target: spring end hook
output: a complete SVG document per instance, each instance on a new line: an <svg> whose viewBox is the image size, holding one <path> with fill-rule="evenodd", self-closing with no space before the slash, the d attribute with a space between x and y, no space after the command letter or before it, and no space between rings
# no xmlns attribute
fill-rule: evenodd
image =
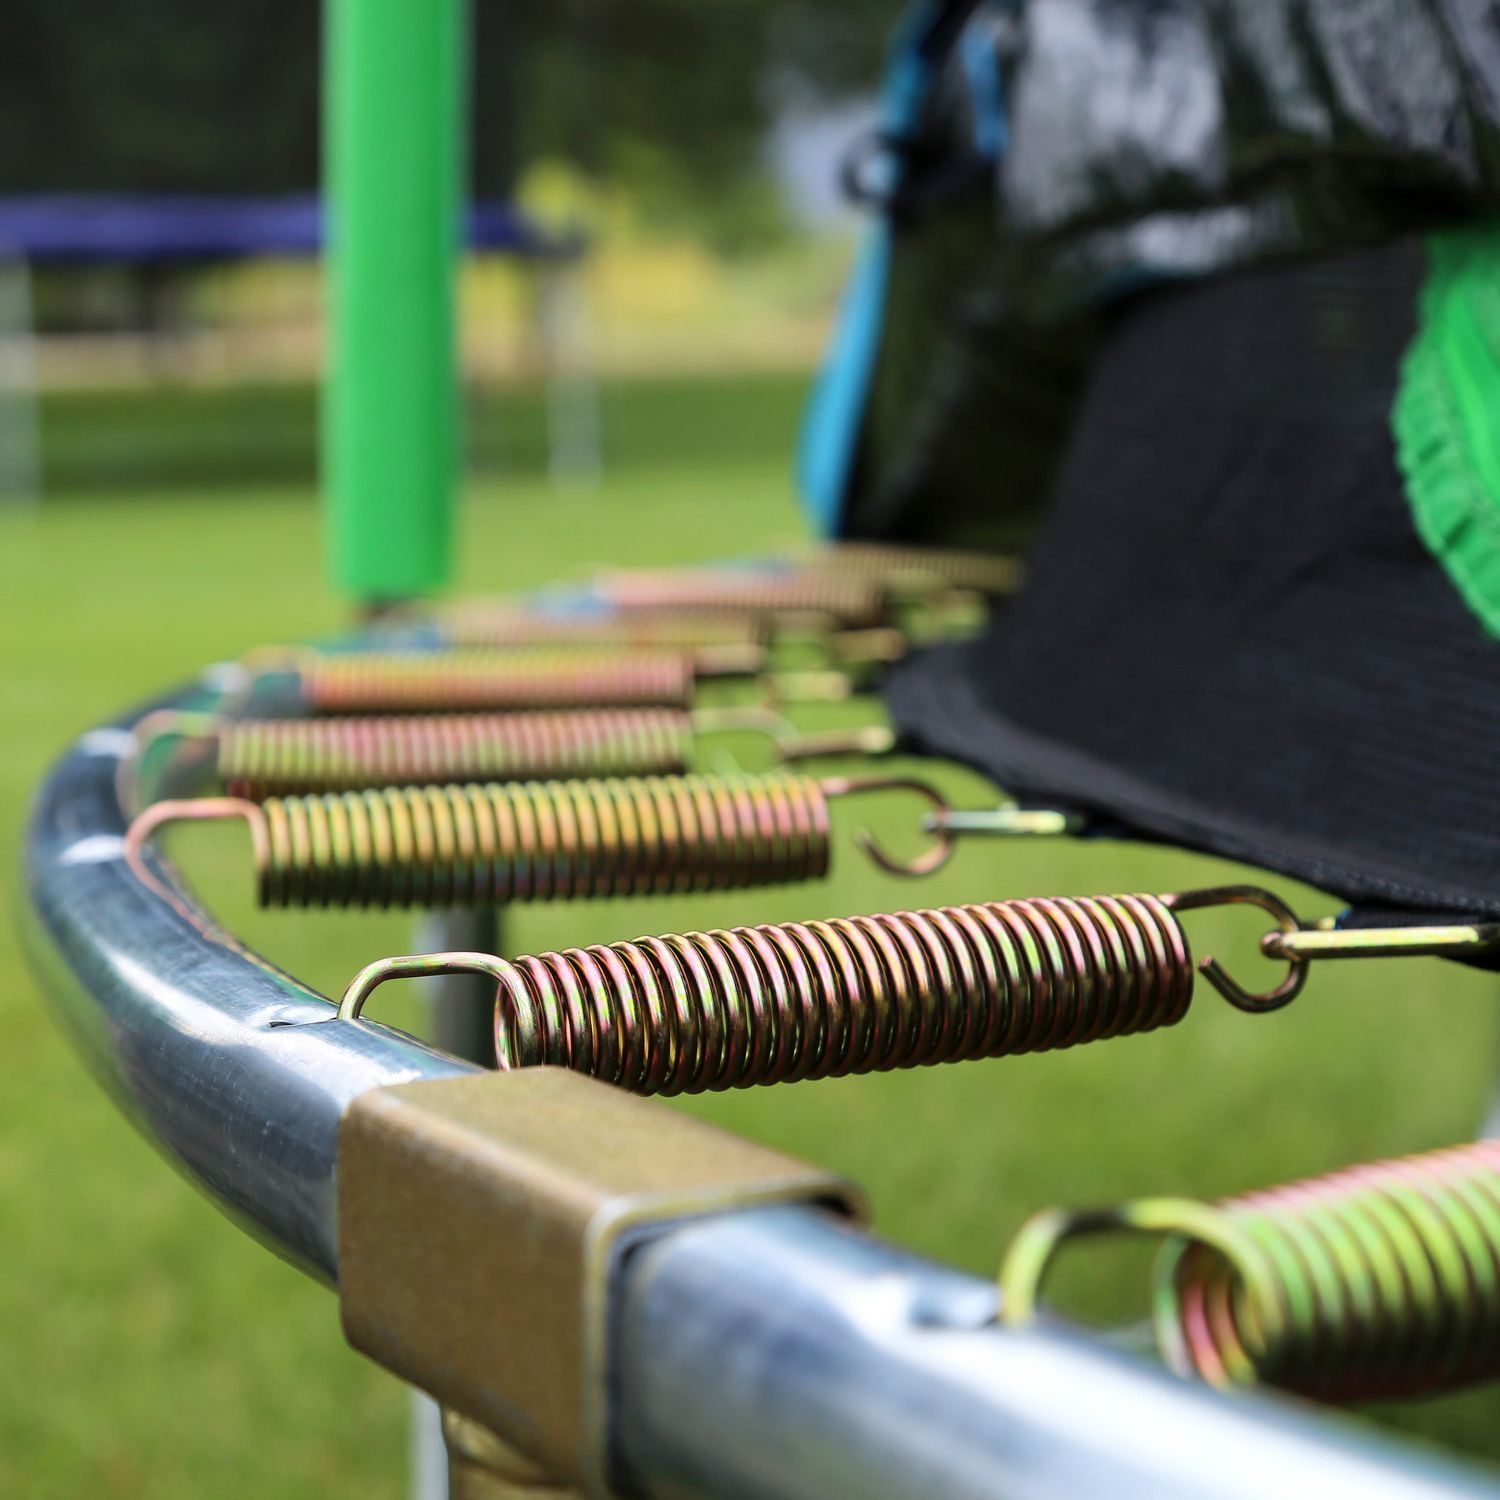
<svg viewBox="0 0 1500 1500"><path fill-rule="evenodd" d="M855 836L856 843L871 861L886 873L906 877L920 877L930 875L945 866L953 854L955 840L944 828L935 829L935 842L925 852L905 861L896 859L887 853L869 829L860 829ZM906 790L923 797L940 816L948 811L947 799L934 787L921 779L907 777L828 778L820 783L825 796L832 798L877 791Z"/></svg>
<svg viewBox="0 0 1500 1500"><path fill-rule="evenodd" d="M1270 990L1259 993L1248 991L1233 978L1216 958L1207 955L1198 963L1199 972L1232 1006L1250 1013L1266 1013L1283 1007L1299 995L1307 978L1308 960L1301 956L1286 953L1287 970L1281 982ZM1232 905L1251 905L1270 915L1275 920L1279 934L1293 934L1302 931L1302 924L1294 912L1274 893L1256 886L1234 885L1166 895L1161 899L1170 910L1180 912Z"/></svg>
<svg viewBox="0 0 1500 1500"><path fill-rule="evenodd" d="M1238 1277L1248 1302L1256 1308L1263 1334L1275 1335L1280 1319L1273 1267L1253 1238L1221 1206L1196 1200L1163 1197L1139 1199L1123 1204L1077 1210L1048 1209L1025 1222L1012 1241L998 1271L999 1320L1011 1327L1029 1325L1038 1315L1043 1284L1063 1245L1070 1240L1116 1233L1168 1235L1179 1247L1185 1242L1201 1245L1222 1256ZM1183 1377L1195 1370L1174 1317L1170 1317L1170 1299L1164 1296L1159 1274L1155 1323L1158 1345L1168 1367ZM1225 1386L1253 1380L1253 1369L1238 1365L1226 1369L1212 1383Z"/></svg>

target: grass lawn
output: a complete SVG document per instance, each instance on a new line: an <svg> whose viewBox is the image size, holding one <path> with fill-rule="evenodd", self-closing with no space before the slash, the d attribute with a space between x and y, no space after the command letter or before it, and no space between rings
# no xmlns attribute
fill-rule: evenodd
<svg viewBox="0 0 1500 1500"><path fill-rule="evenodd" d="M51 1024L9 929L0 925L0 1032L7 1048L0 1100L0 1494L42 1497L395 1497L403 1493L404 1403L398 1384L342 1347L333 1299L240 1234L151 1152L88 1079ZM1175 1031L1058 1054L713 1097L683 1107L852 1174L872 1193L880 1232L986 1275L1021 1217L1042 1205L1143 1193L1215 1194L1471 1136L1485 1104L1496 1058L1495 980L1426 960L1405 965L1328 965L1291 1010L1261 1019L1234 1013L1208 991ZM49 408L49 464L72 480L34 516L0 516L0 839L17 848L29 792L68 737L221 656L335 626L342 610L321 579L318 518L310 485L198 479L228 397L181 399L182 446L198 456L161 489L107 487L96 455L167 416L169 406L100 398ZM461 586L471 591L520 587L605 564L683 561L751 550L799 533L785 474L798 393L792 380L766 378L625 388L611 393L613 467L607 487L590 496L553 495L536 476L536 407L520 403L511 477L476 482L466 500ZM513 952L676 929L1044 893L1175 888L1242 878L1235 866L1163 850L1097 844L969 845L942 875L916 887L876 875L845 840L826 886L722 897L521 909L508 921ZM196 882L262 951L331 992L368 958L409 946L410 924L392 916L259 916L233 832L188 829L175 846ZM1141 1308L1145 1259L1114 1249L1076 1256L1057 1294L1090 1314L1125 1315ZM1494 1389L1406 1408L1396 1419L1424 1435L1500 1459ZM1246 958L1257 924L1244 913L1190 917L1195 944ZM305 397L270 403L299 443L312 431ZM1328 909L1317 895L1276 881L1308 913ZM974 794L974 778L954 772L947 784Z"/></svg>

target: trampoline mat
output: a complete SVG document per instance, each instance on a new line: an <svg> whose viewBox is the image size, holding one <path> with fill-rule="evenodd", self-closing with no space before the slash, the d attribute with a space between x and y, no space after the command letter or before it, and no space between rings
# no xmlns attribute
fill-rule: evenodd
<svg viewBox="0 0 1500 1500"><path fill-rule="evenodd" d="M1212 851L1303 879L1355 904L1357 922L1422 912L1500 913L1500 644L1481 629L1414 531L1397 466L1389 422L1400 360L1414 329L1424 256L1409 243L1315 266L1287 266L1149 293L1121 310L1096 367L1023 592L977 642L926 652L892 675L887 699L903 738L924 751L972 763L1026 803L1059 803L1093 813L1102 828Z"/></svg>

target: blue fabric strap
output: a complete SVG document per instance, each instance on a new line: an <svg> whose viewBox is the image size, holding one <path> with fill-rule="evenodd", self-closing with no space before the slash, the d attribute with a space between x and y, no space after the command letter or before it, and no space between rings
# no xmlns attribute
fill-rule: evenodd
<svg viewBox="0 0 1500 1500"><path fill-rule="evenodd" d="M798 484L812 525L821 535L835 535L839 529L882 332L893 244L892 224L888 213L865 231L842 302L831 347L815 386L804 421L798 459ZM881 108L882 131L897 141L913 133L935 72L934 41L955 17L973 8L974 0L919 0L904 13L893 40ZM965 37L961 57L973 99L975 147L982 155L999 158L1007 139L1003 96L997 61L981 32ZM888 194L899 190L902 164L898 155L886 161Z"/></svg>

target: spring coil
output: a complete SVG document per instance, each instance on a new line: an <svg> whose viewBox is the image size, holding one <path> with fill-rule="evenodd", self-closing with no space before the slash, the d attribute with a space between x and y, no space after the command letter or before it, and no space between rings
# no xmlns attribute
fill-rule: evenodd
<svg viewBox="0 0 1500 1500"><path fill-rule="evenodd" d="M1019 558L1002 555L906 547L869 542L844 542L833 544L813 555L813 565L839 574L869 581L883 588L899 588L905 581L918 580L988 595L1011 594L1018 588L1024 572Z"/></svg>
<svg viewBox="0 0 1500 1500"><path fill-rule="evenodd" d="M677 610L700 612L750 613L757 616L809 615L826 617L852 627L869 627L885 623L889 610L885 592L872 580L839 575L821 567L795 567L756 569L668 569L625 572L610 575L600 583L600 592L615 609L623 612Z"/></svg>
<svg viewBox="0 0 1500 1500"><path fill-rule="evenodd" d="M1167 1246L1158 1272L1159 1332L1178 1366L1221 1385L1259 1379L1316 1399L1350 1401L1409 1396L1457 1387L1500 1374L1500 1142L1486 1142L1367 1165L1223 1201L1217 1207L1230 1232L1226 1250L1180 1237Z"/></svg>
<svg viewBox="0 0 1500 1500"><path fill-rule="evenodd" d="M501 1068L548 1064L568 1067L643 1093L697 1092L1047 1050L1174 1024L1187 1012L1193 988L1192 961L1183 927L1160 898L1151 896L1039 899L641 939L518 959L502 964L496 1022L497 1055Z"/></svg>
<svg viewBox="0 0 1500 1500"><path fill-rule="evenodd" d="M1022 1226L1001 1269L1002 1314L1012 1324L1030 1320L1047 1268L1061 1244L1072 1237L1121 1230L1168 1234L1155 1270L1155 1324L1162 1355L1176 1372L1222 1387L1263 1382L1324 1401L1364 1401L1432 1393L1500 1375L1500 1141L1483 1142L1355 1167L1214 1203L1146 1198L1108 1209L1044 1212Z"/></svg>
<svg viewBox="0 0 1500 1500"><path fill-rule="evenodd" d="M818 781L779 772L757 776L682 776L405 788L269 799L260 805L265 836L257 841L259 900L265 906L446 906L728 889L815 879L827 874L830 841L827 800Z"/></svg>
<svg viewBox="0 0 1500 1500"><path fill-rule="evenodd" d="M474 603L456 605L439 613L436 621L445 639L456 648L564 645L594 645L691 651L706 647L734 647L746 650L765 647L767 633L763 622L752 614L718 613L614 613L567 616L527 610L514 605Z"/></svg>
<svg viewBox="0 0 1500 1500"><path fill-rule="evenodd" d="M318 791L439 783L657 774L686 771L692 753L693 733L691 716L674 709L622 709L567 712L230 721L216 730L218 778L231 795L254 799Z"/></svg>
<svg viewBox="0 0 1500 1500"><path fill-rule="evenodd" d="M581 650L573 651L464 651L416 654L378 652L333 654L305 658L297 666L303 700L312 711L325 714L404 713L624 706L687 708L693 699L697 675L692 657L682 653Z"/></svg>

